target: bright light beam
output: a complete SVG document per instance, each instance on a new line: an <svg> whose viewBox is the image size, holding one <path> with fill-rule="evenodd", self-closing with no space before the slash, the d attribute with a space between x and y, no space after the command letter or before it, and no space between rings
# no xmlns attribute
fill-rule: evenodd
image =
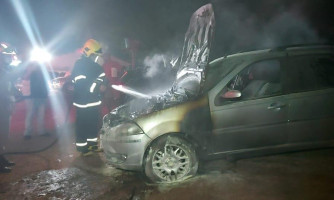
<svg viewBox="0 0 334 200"><path fill-rule="evenodd" d="M23 26L30 41L33 45L34 46L36 46L38 42L37 41L35 36L37 35L39 42L42 42L41 39L40 35L39 30L35 21L35 19L31 12L31 10L26 8L30 8L28 4L24 1L17 0L13 0L12 3L15 10L21 22L22 26ZM22 4L25 3L25 5Z"/></svg>
<svg viewBox="0 0 334 200"><path fill-rule="evenodd" d="M33 47L40 45L38 44L43 45L42 36L41 38L40 32L33 14L30 8L28 1L12 0L12 4L30 41ZM54 95L50 94L49 98L51 106L55 117L56 127L57 134L67 133L69 128L66 124L66 109L71 109L68 108L63 95L62 94ZM46 62L39 63L42 70L45 79L48 83L50 80L50 75L47 69ZM68 143L64 145L69 147L70 143L70 139L67 134L62 142ZM44 53L43 59L47 60L52 57L48 55ZM59 129L59 125L63 123L66 126L62 129ZM61 153L66 153L65 151Z"/></svg>

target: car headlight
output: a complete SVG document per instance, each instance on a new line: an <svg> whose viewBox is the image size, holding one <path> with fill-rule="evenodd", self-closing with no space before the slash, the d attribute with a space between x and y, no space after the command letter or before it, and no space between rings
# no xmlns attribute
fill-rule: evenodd
<svg viewBox="0 0 334 200"><path fill-rule="evenodd" d="M122 136L128 136L135 135L144 134L143 130L137 125L134 123L124 123L126 124L122 124L117 127L117 132L116 130L117 135Z"/></svg>

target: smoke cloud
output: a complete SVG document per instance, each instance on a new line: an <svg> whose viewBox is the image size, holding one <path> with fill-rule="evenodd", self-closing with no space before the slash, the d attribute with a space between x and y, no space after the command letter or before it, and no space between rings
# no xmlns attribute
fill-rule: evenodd
<svg viewBox="0 0 334 200"><path fill-rule="evenodd" d="M279 46L312 43L319 43L324 41L319 38L316 30L308 23L301 10L300 6L287 2L282 3L274 0L270 2L262 1L255 5L248 1L236 1L227 0L223 1L214 1L213 4L215 10L216 26L216 31L211 50L210 60L234 53L259 49L272 48ZM163 84L167 83L171 86L176 74L170 73L166 73L166 69L170 68L171 53L154 53L155 51L150 53L151 56L145 57L143 63L147 68L145 77L150 78L150 84L157 88ZM167 41L165 47L166 52L173 52L173 57L180 56L181 50L180 46L182 46L184 41L180 40L180 36L175 36ZM170 81L161 81L161 77L164 77ZM183 30L187 29L186 25ZM184 38L185 31L182 35ZM162 87L167 88L165 85Z"/></svg>
<svg viewBox="0 0 334 200"><path fill-rule="evenodd" d="M177 57L174 54L170 53L157 53L155 54L151 54L150 56L146 56L143 62L143 65L145 69L143 72L144 79L145 83L146 83L144 87L139 90L144 91L147 93L151 95L162 93L171 88L174 81L176 77L175 72L176 72L176 68L174 68L173 63Z"/></svg>
<svg viewBox="0 0 334 200"><path fill-rule="evenodd" d="M237 1L223 1L216 4L216 31L215 38L213 43L214 45L211 57L212 59L220 57L224 55L245 51L268 48L271 48L279 46L312 43L319 43L324 41L319 38L317 32L307 21L303 15L300 6L296 6L292 4L286 5L288 3L278 3L278 1L273 1L265 3L264 1L256 6L251 6L250 1L249 3Z"/></svg>
<svg viewBox="0 0 334 200"><path fill-rule="evenodd" d="M164 55L160 54L156 54L151 57L149 57L149 56L144 59L144 66L147 66L147 71L145 75L147 77L152 77L158 74L161 69L159 69L163 67L166 68L166 59Z"/></svg>
<svg viewBox="0 0 334 200"><path fill-rule="evenodd" d="M263 32L263 33L259 35L263 37L258 38L258 44L257 46L265 48L273 47L281 45L286 45L308 43L312 43L321 42L321 40L318 36L316 31L301 17L296 15L295 13L289 12L285 12L280 15L275 17L270 23L265 26ZM261 43L261 39L263 40Z"/></svg>

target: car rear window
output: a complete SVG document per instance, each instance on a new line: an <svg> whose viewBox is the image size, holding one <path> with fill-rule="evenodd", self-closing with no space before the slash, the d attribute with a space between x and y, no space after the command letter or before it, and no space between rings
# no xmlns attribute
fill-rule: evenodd
<svg viewBox="0 0 334 200"><path fill-rule="evenodd" d="M329 56L330 55L323 55L321 56L303 56L293 57L289 59L289 66L287 70L288 73L286 77L286 83L285 87L288 92L299 92L315 90L329 88L334 88L334 62L333 55Z"/></svg>

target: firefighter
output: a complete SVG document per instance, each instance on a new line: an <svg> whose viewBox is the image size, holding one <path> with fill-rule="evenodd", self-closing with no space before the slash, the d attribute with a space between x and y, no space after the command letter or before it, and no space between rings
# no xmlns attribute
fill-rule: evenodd
<svg viewBox="0 0 334 200"><path fill-rule="evenodd" d="M14 79L12 71L12 68L18 65L19 63L15 50L5 43L0 43L0 173L7 173L11 172L11 166L16 164L10 161L9 161L4 157L5 145L7 141L9 133L10 123L10 118L14 105L15 99L14 95L15 89L13 85Z"/></svg>
<svg viewBox="0 0 334 200"><path fill-rule="evenodd" d="M84 44L82 51L82 56L75 64L71 74L72 83L74 84L74 89L73 104L76 108L76 120L75 124L76 138L76 149L85 156L90 155L92 151L98 149L97 143L98 139L99 123L101 99L101 91L106 90L105 81L105 74L102 67L101 68L103 58L101 58L102 50L101 45L96 40L90 39Z"/></svg>

